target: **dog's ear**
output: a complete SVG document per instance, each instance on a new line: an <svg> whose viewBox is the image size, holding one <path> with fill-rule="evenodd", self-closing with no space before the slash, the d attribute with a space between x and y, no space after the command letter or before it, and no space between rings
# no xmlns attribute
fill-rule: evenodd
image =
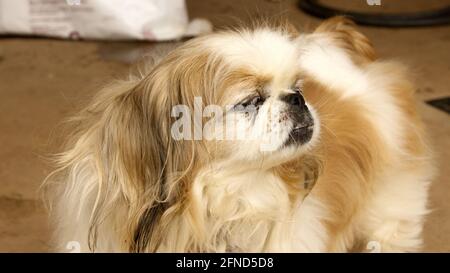
<svg viewBox="0 0 450 273"><path fill-rule="evenodd" d="M341 16L337 16L326 20L319 25L315 30L314 33L326 33L332 37L337 44L348 52L353 58L357 63L374 61L376 57L375 51L369 39L356 29L356 27L353 21L345 17Z"/></svg>
<svg viewBox="0 0 450 273"><path fill-rule="evenodd" d="M163 242L166 225L178 211L188 197L192 180L196 172L203 163L203 159L207 158L205 145L194 136L191 129L199 125L195 120L195 98L201 97L203 102L208 105L212 103L215 97L215 78L218 62L210 62L208 53L199 44L193 40L176 49L163 59L137 87L136 94L140 100L135 108L142 111L141 118L141 135L149 140L143 143L146 147L145 160L149 160L150 167L143 166L144 162L134 162L147 170L145 180L146 185L143 189L143 198L149 200L155 198L155 202L148 201L141 206L133 232L132 242L128 249L133 252L155 252ZM191 113L182 112L182 116L189 114L192 127L182 129L190 131L190 136L184 136L180 139L172 134L172 127L178 119L172 116L174 108L180 106L187 110ZM149 197L147 193L152 193Z"/></svg>
<svg viewBox="0 0 450 273"><path fill-rule="evenodd" d="M156 250L162 239L159 231L162 227L160 219L167 209L181 202L190 173L198 162L195 156L194 141L176 141L171 134L172 117L171 116L172 106L194 101L186 90L196 90L186 86L195 80L185 68L189 65L190 69L195 69L194 60L186 61L185 67L177 66L182 60L173 55L170 61L164 61L141 79L113 83L102 90L93 100L91 104L72 119L76 127L76 131L69 141L67 150L58 157L58 173L67 172L65 183L56 201L60 203L66 208L70 205L75 212L68 212L68 217L76 218L78 214L86 214L88 218L86 229L88 246L91 251L95 251L98 236L103 230L103 225L109 225L108 230L113 230L118 233L116 237L121 239L122 250L134 252ZM198 72L198 77L205 77L202 73Z"/></svg>
<svg viewBox="0 0 450 273"><path fill-rule="evenodd" d="M300 34L300 33L296 26L290 22L286 20L280 24L281 28L281 30L285 33L287 33L290 37L295 38L299 36Z"/></svg>
<svg viewBox="0 0 450 273"><path fill-rule="evenodd" d="M116 211L123 211L127 220L122 225L121 230L124 230L124 247L132 251L139 251L139 240L133 238L140 238L135 232L143 225L148 234L152 234L159 219L164 211L167 194L165 187L167 176L165 167L167 162L170 139L167 128L168 117L166 116L168 111L167 97L149 92L153 87L147 86L148 82L142 81L131 86L123 86L117 84L105 89L88 112L100 114L96 123L89 128L92 132L92 140L93 157L98 179L98 188L96 204L92 212L93 220L91 224L90 237L90 245L95 245L96 229L107 215ZM142 215L146 215L146 222L141 223Z"/></svg>
<svg viewBox="0 0 450 273"><path fill-rule="evenodd" d="M116 237L121 239L122 250L126 251L132 243L132 238L143 214L150 210L154 224L164 209L164 200L167 196L165 189L166 174L165 169L169 142L166 129L168 117L165 117L166 97L150 93L145 81L131 80L130 81L116 82L106 87L93 99L91 104L70 120L76 127L67 144L67 150L56 157L58 168L51 176L61 173L63 182L51 179L59 183L52 183L55 189L54 198L57 206L63 208L62 217L66 217L72 222L81 217L80 225L72 228L74 233L88 235L79 238L91 251L95 251L98 235L105 231L104 226L108 224L108 229L118 233ZM146 227L151 232L153 227Z"/></svg>

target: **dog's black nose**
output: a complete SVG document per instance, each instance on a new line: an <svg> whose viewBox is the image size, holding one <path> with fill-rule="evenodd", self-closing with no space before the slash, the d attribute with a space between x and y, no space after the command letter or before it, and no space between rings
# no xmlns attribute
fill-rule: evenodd
<svg viewBox="0 0 450 273"><path fill-rule="evenodd" d="M305 101L303 97L300 93L296 93L292 94L288 94L281 99L290 105L295 106L302 108L305 106Z"/></svg>

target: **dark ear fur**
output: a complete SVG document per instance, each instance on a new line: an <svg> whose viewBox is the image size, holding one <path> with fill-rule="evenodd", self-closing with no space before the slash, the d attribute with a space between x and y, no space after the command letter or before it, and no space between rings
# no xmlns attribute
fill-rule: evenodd
<svg viewBox="0 0 450 273"><path fill-rule="evenodd" d="M155 193L150 198L159 198L152 203L146 202L138 215L132 235L129 250L133 252L155 252L164 239L163 234L167 223L180 206L188 190L192 175L200 161L198 153L202 151L201 142L190 140L175 140L171 135L171 127L172 123L171 114L172 107L176 105L185 105L194 110L194 97L199 96L206 100L202 87L212 91L214 87L207 85L215 82L207 79L215 76L215 65L208 65L208 57L202 47L196 47L195 39L172 52L152 70L148 76L136 87L142 90L141 99L145 105L144 111L146 116L143 131L147 131L149 136L159 140L152 143L148 154L158 155L158 158L152 158L154 166L147 174L154 177L148 177L148 182L143 194L145 199L150 197L146 193ZM161 174L159 181L154 180L157 174Z"/></svg>
<svg viewBox="0 0 450 273"><path fill-rule="evenodd" d="M104 95L111 98L101 103L104 109L94 109L102 114L97 124L98 128L98 142L93 147L98 149L95 157L99 182L99 207L94 211L94 215L99 215L99 219L93 222L90 237L91 248L95 248L95 241L96 225L101 222L106 213L114 213L113 207L122 201L126 211L128 220L123 224L126 228L128 234L133 233L143 214L151 215L151 225L156 224L163 210L163 203L160 201L165 199L165 171L164 167L167 156L167 136L161 133L164 119L154 106L156 102L150 99L146 88L140 83L126 90L120 90L118 94L112 94L115 90L107 89ZM132 252L136 250L135 242L130 242L127 235L126 243ZM111 202L111 195L116 195L120 192L117 202ZM147 230L152 231L154 226L146 226Z"/></svg>

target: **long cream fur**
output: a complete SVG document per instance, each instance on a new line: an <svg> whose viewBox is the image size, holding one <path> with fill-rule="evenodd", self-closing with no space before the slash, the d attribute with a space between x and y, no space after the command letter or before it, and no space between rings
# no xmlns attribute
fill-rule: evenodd
<svg viewBox="0 0 450 273"><path fill-rule="evenodd" d="M261 28L217 33L191 40L173 51L143 76L108 85L93 99L92 103L71 120L75 128L66 145L66 150L57 156L57 170L50 175L44 187L50 192L51 213L56 229L57 249L64 252L67 242L78 241L83 252L192 252L201 251L304 252L349 251L374 240L382 251L418 251L422 242L421 233L426 212L427 190L433 171L422 124L415 108L413 84L408 80L406 70L399 64L377 60L370 42L346 19L334 18L323 23L314 33L298 35L284 29ZM295 155L266 156L261 161L237 143L222 141L176 141L170 136L172 106L182 104L192 109L195 95L203 98L203 103L224 105L239 95L236 89L245 89L272 81L274 87L295 77L301 77L304 97L313 110L317 123L316 134L310 144ZM315 184L311 191L306 182Z"/></svg>

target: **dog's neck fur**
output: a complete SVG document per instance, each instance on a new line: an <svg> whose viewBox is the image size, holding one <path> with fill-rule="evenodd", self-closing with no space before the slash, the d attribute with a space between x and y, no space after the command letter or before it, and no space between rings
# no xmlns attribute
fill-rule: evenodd
<svg viewBox="0 0 450 273"><path fill-rule="evenodd" d="M171 250L184 251L222 251L245 252L278 251L289 251L291 247L292 218L294 210L302 199L302 195L298 194L297 198L292 198L290 186L279 175L272 170L254 170L231 174L223 172L202 171L197 175L185 206L173 219L169 229L169 235L166 231L165 237L170 239L165 239L161 245L159 251Z"/></svg>

